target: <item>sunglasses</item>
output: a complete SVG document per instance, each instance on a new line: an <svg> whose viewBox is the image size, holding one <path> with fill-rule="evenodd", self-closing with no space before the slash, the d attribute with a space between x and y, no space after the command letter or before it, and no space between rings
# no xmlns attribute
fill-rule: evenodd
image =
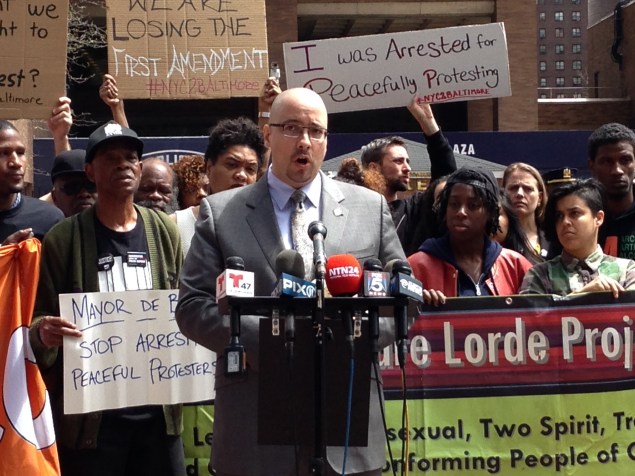
<svg viewBox="0 0 635 476"><path fill-rule="evenodd" d="M96 187L95 183L88 180L81 181L77 181L68 183L59 188L64 193L69 196L77 195L81 190L85 189L87 192L92 194L96 192Z"/></svg>

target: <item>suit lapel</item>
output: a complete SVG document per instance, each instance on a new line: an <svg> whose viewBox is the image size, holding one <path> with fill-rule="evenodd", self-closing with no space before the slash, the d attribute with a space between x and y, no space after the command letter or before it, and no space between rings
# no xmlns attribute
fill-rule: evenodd
<svg viewBox="0 0 635 476"><path fill-rule="evenodd" d="M327 256L334 254L342 249L339 246L346 228L349 211L343 204L345 198L341 191L337 186L336 182L322 174L322 214L321 221L326 226L327 234L325 241L325 249Z"/></svg>
<svg viewBox="0 0 635 476"><path fill-rule="evenodd" d="M271 198L268 189L267 181L265 176L258 181L253 187L252 192L248 198L246 204L249 210L245 218L258 244L275 274L275 261L278 254L284 249L278 228ZM236 237L238 241L242 237Z"/></svg>

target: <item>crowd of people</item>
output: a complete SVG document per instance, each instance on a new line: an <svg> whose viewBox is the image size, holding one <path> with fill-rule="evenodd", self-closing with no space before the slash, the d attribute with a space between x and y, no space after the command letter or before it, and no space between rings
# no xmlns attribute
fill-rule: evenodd
<svg viewBox="0 0 635 476"><path fill-rule="evenodd" d="M275 259L282 250L298 248L296 230L319 218L327 229L326 255L349 253L360 260L408 260L416 277L424 284L424 300L439 307L450 297L506 295L528 293L564 295L605 290L618 297L621 291L635 289L635 229L633 183L635 176L635 133L615 122L598 128L588 140L588 166L594 178L565 182L549 194L540 173L529 164L515 163L506 168L501 186L490 171L467 165L458 169L450 146L434 118L431 107L415 96L408 107L424 134L432 166L430 189L401 198L409 186L411 166L405 141L397 136L375 139L362 149L361 161L347 160L334 180L321 171L328 139L328 113L320 97L311 90L298 88L281 91L275 79L268 81L259 102L259 125L246 118L222 120L211 130L205 155L184 157L173 167L156 157L142 160L143 143L128 124L114 78L107 76L99 92L114 118L91 133L86 150L70 150L68 135L72 122L69 99L61 98L49 121L56 148L49 203L24 195L25 144L13 124L0 120L0 242L6 246L33 236L43 241L40 278L29 340L50 393L63 475L184 475L181 405L150 405L78 415L63 414L62 339L82 337L77 327L59 313L58 294L180 288L176 319L184 336L216 352L220 363L230 338L229 320L218 312L215 282L229 256L242 256L246 270L255 272L255 295L269 296L276 283ZM256 428L259 385L268 384L258 365L259 317L242 316L242 340L250 350L249 371L240 379L227 378L217 363L214 438L210 467L219 475L291 475L310 467L313 449L259 444ZM384 462L384 434L376 385L371 385L367 446L348 448L346 474L379 475ZM328 447L326 474L340 474L344 457L342 447ZM382 320L381 345L391 344L390 321Z"/></svg>

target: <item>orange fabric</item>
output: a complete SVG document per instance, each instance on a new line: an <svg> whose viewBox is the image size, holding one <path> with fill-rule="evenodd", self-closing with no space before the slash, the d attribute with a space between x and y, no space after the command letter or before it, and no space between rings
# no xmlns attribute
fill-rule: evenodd
<svg viewBox="0 0 635 476"><path fill-rule="evenodd" d="M58 457L49 398L30 346L28 334L36 293L39 274L40 242L34 238L15 245L0 247L0 336L0 476L47 476L60 474Z"/></svg>

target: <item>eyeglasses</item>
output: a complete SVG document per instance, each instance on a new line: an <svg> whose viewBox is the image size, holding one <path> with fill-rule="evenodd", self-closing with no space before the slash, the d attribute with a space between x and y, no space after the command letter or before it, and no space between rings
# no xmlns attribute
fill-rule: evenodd
<svg viewBox="0 0 635 476"><path fill-rule="evenodd" d="M298 138L302 136L305 130L307 130L310 140L317 142L321 142L325 139L328 134L327 130L319 127L309 126L303 126L296 124L289 123L285 124L271 124L270 122L269 126L274 127L280 127L284 136L291 138Z"/></svg>
<svg viewBox="0 0 635 476"><path fill-rule="evenodd" d="M92 194L96 192L96 187L95 183L88 180L81 181L76 181L67 183L59 188L64 193L69 196L73 196L78 194L81 190L85 189L88 193Z"/></svg>

